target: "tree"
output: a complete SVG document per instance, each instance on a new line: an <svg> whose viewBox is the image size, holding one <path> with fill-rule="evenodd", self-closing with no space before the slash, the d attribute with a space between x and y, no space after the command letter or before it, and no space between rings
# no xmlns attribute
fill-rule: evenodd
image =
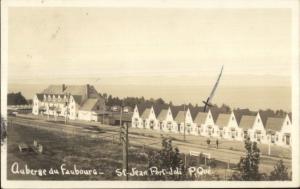
<svg viewBox="0 0 300 189"><path fill-rule="evenodd" d="M155 100L155 103L160 105L164 105L165 103L165 101L161 98L159 98Z"/></svg>
<svg viewBox="0 0 300 189"><path fill-rule="evenodd" d="M185 171L184 164L182 159L180 156L179 149L177 148L173 148L172 145L172 141L171 139L163 138L162 141L162 149L159 151L152 151L149 155L149 161L148 165L149 169L152 167L157 167L158 170L164 170L162 169L168 170L172 169L173 170L179 169L182 173L182 175L175 175L177 174L169 175L150 175L149 179L158 180L182 180L186 172Z"/></svg>
<svg viewBox="0 0 300 189"><path fill-rule="evenodd" d="M21 92L17 92L19 93L9 93L7 96L7 105L27 105L28 103L24 96L23 96Z"/></svg>
<svg viewBox="0 0 300 189"><path fill-rule="evenodd" d="M1 145L3 141L4 143L4 141L7 136L7 123L5 119L1 116Z"/></svg>
<svg viewBox="0 0 300 189"><path fill-rule="evenodd" d="M274 169L270 174L270 180L288 180L290 179L288 173L288 168L284 165L282 160L279 160L274 167Z"/></svg>
<svg viewBox="0 0 300 189"><path fill-rule="evenodd" d="M239 164L238 162L238 167L241 173L241 180L252 181L256 180L260 180L260 175L258 169L259 169L260 155L260 151L258 147L256 142L251 142L249 137L247 139L245 142L246 155L245 157L241 157Z"/></svg>

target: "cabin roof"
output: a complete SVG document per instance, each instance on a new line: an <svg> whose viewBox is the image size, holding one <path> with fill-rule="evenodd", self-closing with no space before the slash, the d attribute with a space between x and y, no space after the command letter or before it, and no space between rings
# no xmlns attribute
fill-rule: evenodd
<svg viewBox="0 0 300 189"><path fill-rule="evenodd" d="M185 121L186 111L179 111L176 116L175 119L176 122L179 123L184 122Z"/></svg>
<svg viewBox="0 0 300 189"><path fill-rule="evenodd" d="M285 118L279 117L270 117L267 119L266 126L267 127L265 127L267 131L280 131L283 125Z"/></svg>
<svg viewBox="0 0 300 189"><path fill-rule="evenodd" d="M217 120L216 125L220 126L218 127L223 127L227 126L230 119L231 114L219 114Z"/></svg>
<svg viewBox="0 0 300 189"><path fill-rule="evenodd" d="M146 108L142 114L141 117L143 119L147 119L148 118L150 114L151 108Z"/></svg>
<svg viewBox="0 0 300 189"><path fill-rule="evenodd" d="M162 109L159 114L157 118L159 121L162 121L166 119L168 111L168 109Z"/></svg>
<svg viewBox="0 0 300 189"><path fill-rule="evenodd" d="M252 128L254 124L256 117L257 116L249 115L243 115L240 122L240 128L242 128L246 130Z"/></svg>
<svg viewBox="0 0 300 189"><path fill-rule="evenodd" d="M82 110L86 111L90 111L95 110L95 107L98 101L98 99L94 99L90 98L91 99L87 99L79 109Z"/></svg>
<svg viewBox="0 0 300 189"><path fill-rule="evenodd" d="M208 113L206 112L198 112L194 120L195 123L199 125L205 123L206 117L207 119Z"/></svg>

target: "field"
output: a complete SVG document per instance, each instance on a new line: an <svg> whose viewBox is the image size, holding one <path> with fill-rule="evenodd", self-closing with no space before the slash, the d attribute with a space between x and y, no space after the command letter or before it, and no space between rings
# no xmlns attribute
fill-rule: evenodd
<svg viewBox="0 0 300 189"><path fill-rule="evenodd" d="M122 169L122 146L116 136L116 132L117 127L107 126L95 126L96 123L71 123L67 127L73 131L68 133L66 128L59 130L50 130L64 125L59 122L35 120L33 123L38 127L25 126L15 121L12 127L9 127L8 146L8 179L33 179L56 180L122 180L123 178L116 175L115 169ZM244 154L243 143L232 141L221 141L217 150L213 142L210 147L207 146L205 137L187 136L187 140L183 141L182 135L171 134L165 134L173 139L173 145L179 148L180 152L188 153L192 151L209 152L216 161L216 168L212 171L219 176L218 179L224 179L233 170L227 169L228 163L230 168L234 168L240 157ZM147 158L141 155L144 152L151 150L157 150L161 148L161 134L157 132L140 129L136 129L130 128L130 133L129 138L130 142L129 155L129 169L134 167L140 170L147 170ZM96 169L105 173L102 175L91 175L93 176L77 175L49 175L40 177L34 176L23 176L12 174L10 169L13 162L19 162L19 166L23 168L26 163L31 169L43 168L47 169L54 168L58 168L65 163L70 170L75 163L78 168L85 169ZM275 163L282 158L290 171L290 149L276 147L272 146L272 156L267 156L263 154L267 152L266 145L259 145L262 152L261 159L260 172L268 173L272 170ZM20 143L32 144L34 139L44 146L43 154L38 154L30 152L19 152L18 147ZM147 177L135 177L129 177L130 180L147 180ZM48 124L47 129L38 129L44 124ZM187 159L187 166L192 162ZM103 137L113 135L116 138L107 137Z"/></svg>
<svg viewBox="0 0 300 189"><path fill-rule="evenodd" d="M8 140L8 179L23 179L25 177L19 175L15 175L11 173L10 169L13 162L19 162L20 167L24 167L25 162L30 168L35 169L42 168L49 169L50 167L55 168L59 168L64 163L71 168L75 163L78 168L87 169L95 169L103 171L106 174L94 176L76 175L77 176L69 175L50 175L43 177L35 178L37 177L28 177L24 179L64 180L110 180L123 179L116 175L114 170L122 167L122 146L117 143L113 143L102 140L70 135L61 134L17 125L15 125L8 130L9 135ZM147 165L147 162L145 158L144 159L139 157L137 148L131 147L129 150L129 166L141 169L145 169ZM33 152L19 152L18 145L20 143L32 144L34 139L43 145L44 149L42 154L37 154ZM141 177L131 179L142 179Z"/></svg>

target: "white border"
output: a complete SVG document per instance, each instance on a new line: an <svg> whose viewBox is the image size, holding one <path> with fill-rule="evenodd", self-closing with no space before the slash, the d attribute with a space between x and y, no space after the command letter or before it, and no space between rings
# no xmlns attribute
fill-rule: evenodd
<svg viewBox="0 0 300 189"><path fill-rule="evenodd" d="M300 163L299 152L299 138L300 134L299 129L299 109L300 105L299 100L299 45L300 42L299 37L299 0L254 0L250 1L242 0L163 0L121 0L123 1L113 0L62 0L3 0L1 7L1 58L1 112L6 112L7 76L7 67L8 59L7 55L8 35L7 31L8 21L8 8L11 7L96 7L141 7L164 8L223 8L288 8L292 10L292 68L291 72L292 76L292 101L293 123L293 131L292 144L294 148L292 150L292 167L293 177L292 181L277 182L259 181L261 182L229 181L142 181L54 181L6 181L6 146L1 147L1 162L1 185L5 188L82 188L86 187L91 188L112 188L129 187L133 188L152 187L157 187L164 188L169 187L178 188L182 187L186 188L191 187L244 187L300 187L299 178Z"/></svg>

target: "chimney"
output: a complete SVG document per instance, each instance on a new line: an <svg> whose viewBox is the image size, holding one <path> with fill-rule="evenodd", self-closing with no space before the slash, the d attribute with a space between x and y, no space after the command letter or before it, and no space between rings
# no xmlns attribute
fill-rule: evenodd
<svg viewBox="0 0 300 189"><path fill-rule="evenodd" d="M86 93L88 99L89 97L89 91L90 85L88 83L86 86Z"/></svg>
<svg viewBox="0 0 300 189"><path fill-rule="evenodd" d="M66 87L66 85L64 84L62 84L62 92L65 91Z"/></svg>

